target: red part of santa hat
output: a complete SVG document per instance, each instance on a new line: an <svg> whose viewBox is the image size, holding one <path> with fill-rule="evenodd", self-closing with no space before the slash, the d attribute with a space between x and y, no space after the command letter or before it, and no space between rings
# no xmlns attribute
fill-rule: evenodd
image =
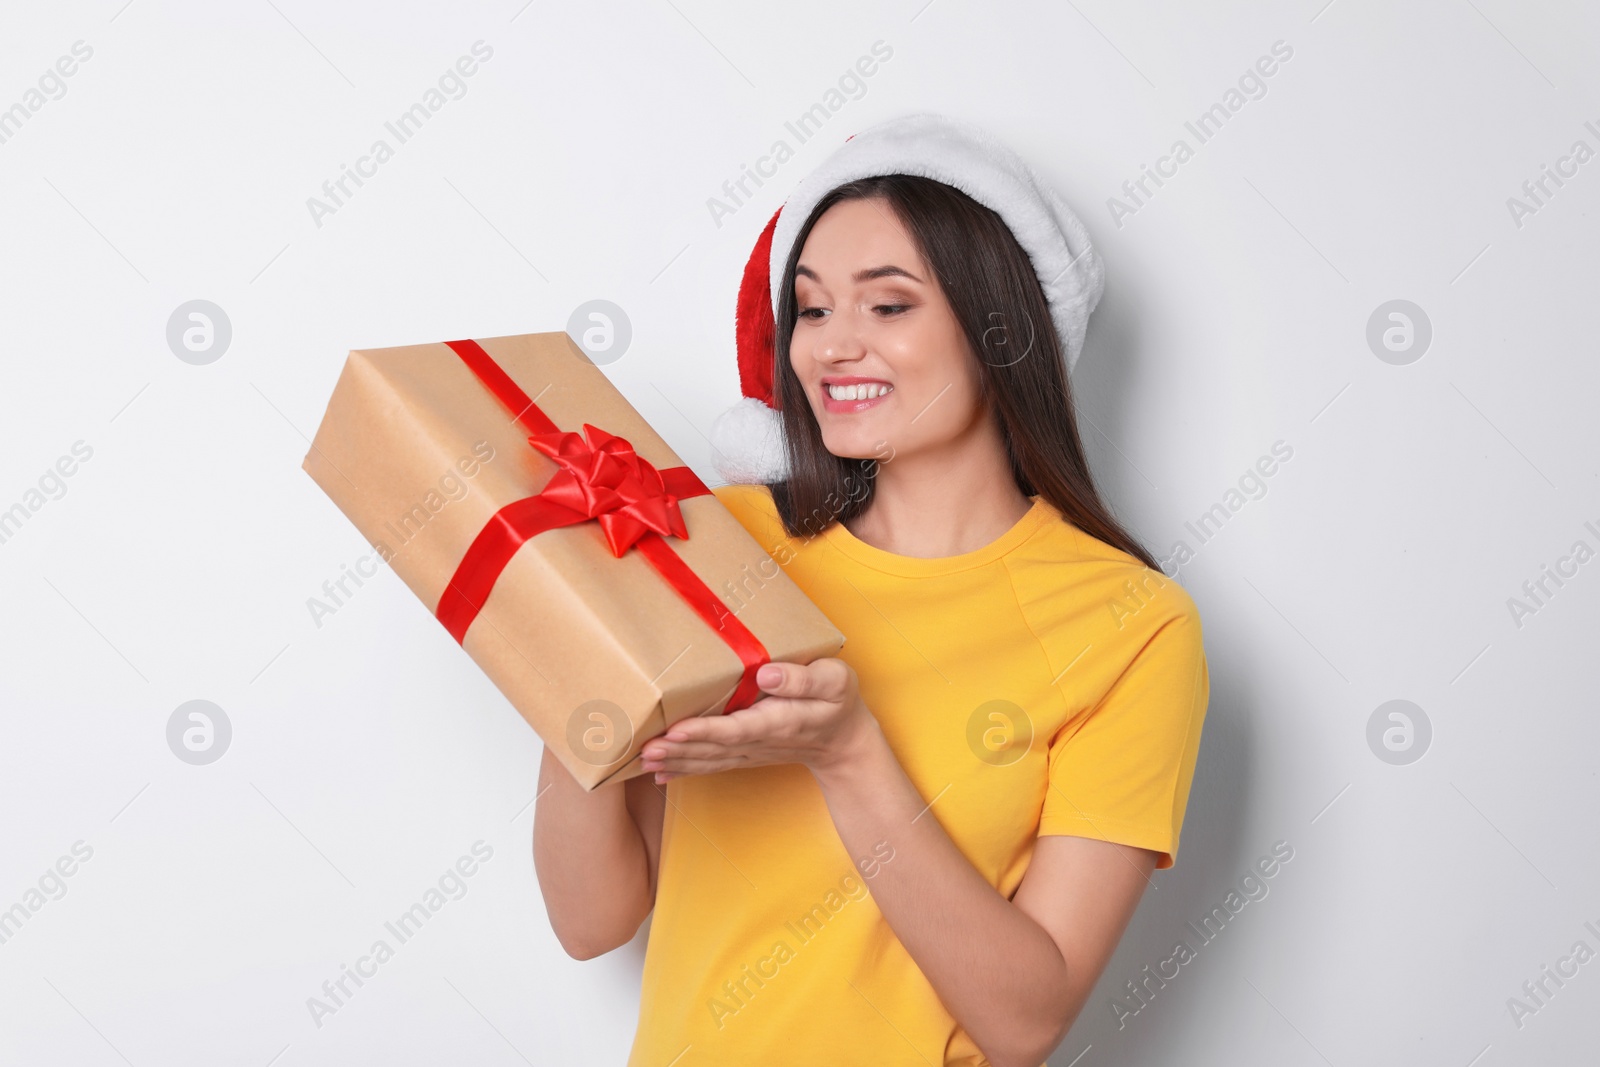
<svg viewBox="0 0 1600 1067"><path fill-rule="evenodd" d="M1028 255L1049 303L1069 372L1081 351L1088 319L1104 288L1104 268L1080 219L1019 155L981 129L935 114L917 114L889 120L853 135L801 183L763 229L742 275L736 317L737 358L743 399L723 413L712 427L713 462L721 476L736 484L772 484L787 476L788 462L774 391L776 293L771 280L784 269L800 228L823 197L835 187L857 178L899 173L925 176L955 187L1000 214Z"/></svg>
<svg viewBox="0 0 1600 1067"><path fill-rule="evenodd" d="M773 236L782 208L780 207L760 234L742 275L736 312L736 337L738 366L742 391L745 397L757 399L769 406L776 407L774 374L775 324L772 307L769 263Z"/></svg>

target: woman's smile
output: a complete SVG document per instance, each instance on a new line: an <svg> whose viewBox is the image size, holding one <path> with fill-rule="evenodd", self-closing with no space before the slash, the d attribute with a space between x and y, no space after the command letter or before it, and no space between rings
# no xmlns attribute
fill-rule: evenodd
<svg viewBox="0 0 1600 1067"><path fill-rule="evenodd" d="M850 413L862 411L886 402L893 392L893 385L885 380L855 376L827 376L820 380L821 398L826 411L837 413Z"/></svg>

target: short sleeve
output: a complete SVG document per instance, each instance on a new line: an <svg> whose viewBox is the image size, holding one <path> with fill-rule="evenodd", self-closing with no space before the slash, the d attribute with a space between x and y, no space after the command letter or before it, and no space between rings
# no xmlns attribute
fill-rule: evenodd
<svg viewBox="0 0 1600 1067"><path fill-rule="evenodd" d="M1064 726L1051 741L1048 754L1049 779L1038 835L1085 836L1160 852L1157 869L1173 867L1195 767L1201 731L1209 699L1209 679L1199 616L1191 602L1187 610L1163 621L1096 705Z"/></svg>
<svg viewBox="0 0 1600 1067"><path fill-rule="evenodd" d="M761 485L731 484L722 486L711 487L712 494L769 553L773 552L772 542L774 534L774 527L778 522L768 491Z"/></svg>

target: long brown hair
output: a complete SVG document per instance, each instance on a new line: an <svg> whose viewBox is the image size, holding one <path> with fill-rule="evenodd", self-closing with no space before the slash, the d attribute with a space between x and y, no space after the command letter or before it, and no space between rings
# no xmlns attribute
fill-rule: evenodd
<svg viewBox="0 0 1600 1067"><path fill-rule="evenodd" d="M1159 570L1156 560L1115 519L1100 498L1082 448L1060 341L1045 295L1027 255L999 214L949 185L919 176L895 174L858 179L838 186L821 199L798 232L782 275L775 334L775 390L789 466L788 478L769 487L786 532L793 537L814 537L834 522L864 513L873 497L878 459L843 458L828 452L810 403L790 364L790 343L797 319L795 273L801 249L818 218L839 201L878 198L887 202L910 234L954 312L979 366L980 398L996 414L1016 484L1026 496L1040 495L1079 529Z"/></svg>

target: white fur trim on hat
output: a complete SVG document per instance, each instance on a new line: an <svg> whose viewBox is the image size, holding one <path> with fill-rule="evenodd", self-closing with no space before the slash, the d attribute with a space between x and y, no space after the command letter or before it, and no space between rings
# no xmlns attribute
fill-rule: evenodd
<svg viewBox="0 0 1600 1067"><path fill-rule="evenodd" d="M732 484L771 484L782 480L788 474L780 413L755 397L745 397L718 416L711 429L712 462L719 475Z"/></svg>
<svg viewBox="0 0 1600 1067"><path fill-rule="evenodd" d="M939 115L923 113L889 120L854 135L799 183L782 208L771 243L770 272L773 310L776 318L779 286L797 233L819 201L837 186L857 178L900 173L923 176L953 186L999 214L1027 253L1045 293L1065 350L1066 367L1070 371L1082 350L1088 319L1104 289L1104 268L1080 219L1019 155L980 128Z"/></svg>

